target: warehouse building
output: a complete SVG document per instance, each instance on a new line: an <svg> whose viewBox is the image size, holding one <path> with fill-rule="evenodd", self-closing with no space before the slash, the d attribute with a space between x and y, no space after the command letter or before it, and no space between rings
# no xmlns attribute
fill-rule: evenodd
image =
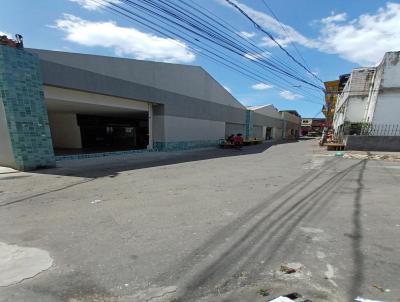
<svg viewBox="0 0 400 302"><path fill-rule="evenodd" d="M286 115L275 110L248 109L239 102L201 67L82 54L33 49L17 49L0 44L0 134L1 146L0 165L26 170L55 165L57 159L90 157L149 150L160 151L181 150L213 146L231 134L241 133L248 137L279 140L286 137L284 127L294 119L292 114Z"/></svg>

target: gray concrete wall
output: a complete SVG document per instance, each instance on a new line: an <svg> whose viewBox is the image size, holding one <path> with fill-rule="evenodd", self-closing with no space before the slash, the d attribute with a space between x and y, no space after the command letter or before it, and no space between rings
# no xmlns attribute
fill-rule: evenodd
<svg viewBox="0 0 400 302"><path fill-rule="evenodd" d="M165 141L168 142L196 141L219 140L224 139L225 135L225 123L220 121L215 121L199 119L195 119L171 116L164 116L165 134Z"/></svg>
<svg viewBox="0 0 400 302"><path fill-rule="evenodd" d="M73 89L113 96L165 105L159 110L155 107L155 115L163 114L173 116L238 123L245 123L245 109L213 102L168 91L107 76L47 61L41 61L43 73L43 81L46 85Z"/></svg>
<svg viewBox="0 0 400 302"><path fill-rule="evenodd" d="M253 130L253 137L260 140L264 140L265 138L265 136L263 134L263 126L258 126L254 125Z"/></svg>
<svg viewBox="0 0 400 302"><path fill-rule="evenodd" d="M8 127L6 119L6 115L4 109L4 105L2 101L0 99L0 165L3 166L12 167L16 167L15 157L14 156L12 148L10 136Z"/></svg>
<svg viewBox="0 0 400 302"><path fill-rule="evenodd" d="M272 133L272 138L276 140L280 140L283 138L282 135L282 130L284 126L284 122L282 118L276 118L268 116L255 112L253 114L254 133L252 134L258 139L265 139L265 133L264 129L262 134L259 133L258 129L256 134L256 127L258 127L263 126L264 128L269 127L273 128ZM280 113L278 113L279 115L280 117Z"/></svg>
<svg viewBox="0 0 400 302"><path fill-rule="evenodd" d="M400 151L400 136L357 136L347 136L345 139L346 150L352 150L373 151L389 151L396 152Z"/></svg>
<svg viewBox="0 0 400 302"><path fill-rule="evenodd" d="M121 58L93 55L36 49L28 49L28 51L36 54L44 61L51 62L98 74L151 87L170 92L220 104L245 109L245 107L238 101L200 66L185 65Z"/></svg>
<svg viewBox="0 0 400 302"><path fill-rule="evenodd" d="M270 127L277 128L282 128L283 126L283 121L280 117L280 119L271 117L254 112L253 115L253 123L254 125Z"/></svg>
<svg viewBox="0 0 400 302"><path fill-rule="evenodd" d="M246 108L239 102L201 67L117 58L39 50L28 50L40 56L44 84L50 86L61 87L117 97L154 103L153 131L154 141L159 142L166 142L195 139L201 133L199 139L210 140L234 133L245 133L246 115ZM260 111L260 113L254 112L253 124L257 131L257 138L263 139L263 127L270 127L274 129L283 129L283 123L282 118L276 118Z"/></svg>
<svg viewBox="0 0 400 302"><path fill-rule="evenodd" d="M59 113L49 112L48 115L51 134L54 149L55 148L68 148L77 149L82 148L81 135L80 131L80 127L78 126L76 114L72 113Z"/></svg>
<svg viewBox="0 0 400 302"><path fill-rule="evenodd" d="M225 128L225 137L228 137L233 134L237 134L240 133L244 135L245 131L245 125L244 123L240 124L232 123L226 123Z"/></svg>

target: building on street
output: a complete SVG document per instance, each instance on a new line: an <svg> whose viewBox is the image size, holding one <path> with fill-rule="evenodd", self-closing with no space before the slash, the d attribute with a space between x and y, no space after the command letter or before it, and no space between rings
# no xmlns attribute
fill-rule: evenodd
<svg viewBox="0 0 400 302"><path fill-rule="evenodd" d="M345 75L340 75L338 80L328 81L324 82L325 90L325 104L322 111L325 116L326 120L326 127L331 130L337 99L342 92L351 74L343 74Z"/></svg>
<svg viewBox="0 0 400 302"><path fill-rule="evenodd" d="M339 97L336 106L333 124L336 138L340 140L344 140L349 148L366 148L394 150L400 150L400 52L387 52L382 61L377 67L359 68L354 69L342 93ZM357 145L352 143L357 139ZM350 137L355 135L359 137Z"/></svg>
<svg viewBox="0 0 400 302"><path fill-rule="evenodd" d="M0 165L26 170L42 167L54 166L57 159L66 158L86 157L88 153L102 156L115 152L138 152L142 150L169 151L214 146L231 134L241 133L247 138L282 140L297 137L300 126L299 117L290 112L280 113L271 105L249 108L244 106L202 68L198 66L175 64L35 49L21 49L0 45L0 89L1 93L0 122Z"/></svg>
<svg viewBox="0 0 400 302"><path fill-rule="evenodd" d="M302 118L301 121L301 135L304 136L321 136L324 128L326 124L326 119L324 118Z"/></svg>
<svg viewBox="0 0 400 302"><path fill-rule="evenodd" d="M281 113L282 118L284 123L283 130L283 138L286 139L295 139L299 137L301 129L301 117L299 113L297 111L293 110L282 110Z"/></svg>

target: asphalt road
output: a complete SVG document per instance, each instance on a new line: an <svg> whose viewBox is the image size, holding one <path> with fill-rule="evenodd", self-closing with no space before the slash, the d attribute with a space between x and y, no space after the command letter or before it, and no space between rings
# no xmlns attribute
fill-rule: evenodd
<svg viewBox="0 0 400 302"><path fill-rule="evenodd" d="M18 271L12 277L25 276L11 284L0 286L0 301L20 302L147 301L264 301L280 295L296 292L313 301L353 301L357 296L383 301L400 301L400 162L346 159L335 157L319 148L314 140L286 144L253 146L242 150L208 150L174 153L136 155L120 159L108 159L65 162L62 167L30 173L0 173L0 255L7 255L8 250L18 249L12 256L0 258L0 269L27 252L30 265L18 263ZM282 264L297 269L292 275L281 272ZM38 274L28 275L29 268L38 270ZM6 280L4 269L0 274L0 282ZM258 293L262 289L270 295L265 298Z"/></svg>

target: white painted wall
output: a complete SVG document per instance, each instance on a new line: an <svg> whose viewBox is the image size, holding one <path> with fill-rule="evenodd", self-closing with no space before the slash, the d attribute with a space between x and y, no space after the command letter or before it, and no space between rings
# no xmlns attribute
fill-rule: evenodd
<svg viewBox="0 0 400 302"><path fill-rule="evenodd" d="M382 85L381 83L382 88L396 88L400 87L400 52L388 52L390 53L386 53L383 60L382 65L384 69L383 78Z"/></svg>
<svg viewBox="0 0 400 302"><path fill-rule="evenodd" d="M367 109L365 120L377 124L400 124L400 52L390 52L385 54L383 61L378 67L373 91L372 91Z"/></svg>
<svg viewBox="0 0 400 302"><path fill-rule="evenodd" d="M225 135L225 122L206 120L194 119L190 118L186 118L171 116L164 116L165 134L165 141L170 142L192 141L207 140L215 140L224 139Z"/></svg>
<svg viewBox="0 0 400 302"><path fill-rule="evenodd" d="M387 92L379 94L377 100L373 117L372 122L376 124L396 124L400 125L400 89L396 92Z"/></svg>
<svg viewBox="0 0 400 302"><path fill-rule="evenodd" d="M77 119L76 114L70 113L56 113L48 112L51 133L53 145L54 148L66 148L77 149L82 148L81 140L81 136L80 129L77 123Z"/></svg>
<svg viewBox="0 0 400 302"><path fill-rule="evenodd" d="M345 121L348 121L353 123L362 122L364 118L365 108L367 100L367 97L365 97L351 96L351 98L350 96L346 105L345 117Z"/></svg>

